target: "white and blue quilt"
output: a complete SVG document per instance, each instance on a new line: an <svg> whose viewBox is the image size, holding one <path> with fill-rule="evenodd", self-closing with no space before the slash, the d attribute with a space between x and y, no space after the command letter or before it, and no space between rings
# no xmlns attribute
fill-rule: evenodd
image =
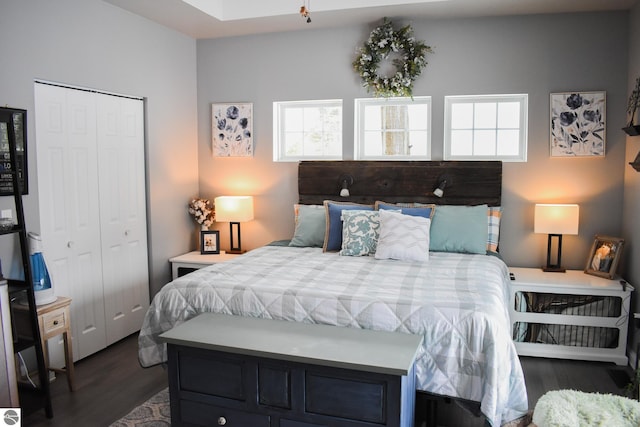
<svg viewBox="0 0 640 427"><path fill-rule="evenodd" d="M508 309L508 269L502 260L494 256L431 252L427 262L407 262L392 260L378 260L370 256L357 257L323 253L321 249L265 246L222 264L215 264L179 278L168 284L154 297L139 335L139 361L145 367L166 362L166 346L157 336L202 312L208 312L417 334L425 337L416 361L416 388L431 393L480 402L480 409L493 427L520 417L527 412L528 403L523 373L511 336Z"/></svg>

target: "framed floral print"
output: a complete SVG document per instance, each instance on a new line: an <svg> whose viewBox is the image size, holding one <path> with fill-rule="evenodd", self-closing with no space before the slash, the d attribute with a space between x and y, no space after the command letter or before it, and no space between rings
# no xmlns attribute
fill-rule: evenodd
<svg viewBox="0 0 640 427"><path fill-rule="evenodd" d="M606 117L606 92L565 92L563 93L552 93L550 97L550 156L555 157L589 157L605 155Z"/></svg>
<svg viewBox="0 0 640 427"><path fill-rule="evenodd" d="M212 104L212 143L213 155L217 157L253 157L253 130L252 103L221 103L219 104Z"/></svg>

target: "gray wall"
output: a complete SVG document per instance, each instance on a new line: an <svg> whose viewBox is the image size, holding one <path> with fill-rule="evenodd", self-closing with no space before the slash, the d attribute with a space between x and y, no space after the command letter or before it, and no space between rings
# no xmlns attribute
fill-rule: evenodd
<svg viewBox="0 0 640 427"><path fill-rule="evenodd" d="M0 103L33 111L33 80L37 78L147 97L147 161L152 294L169 279L168 258L193 248L195 227L184 206L195 195L252 194L256 196L256 220L243 225L243 246L250 249L276 239L290 238L293 230L292 205L297 198L296 163L272 163L272 102L283 100L344 98L344 150L350 153L353 143L353 98L368 96L351 66L355 53L374 25L323 30L308 29L297 32L196 41L98 0L31 0L27 2L2 2L0 13L0 46L4 52L17 52L0 67ZM573 268L583 268L594 233L621 235L625 138L619 130L624 124L628 85L628 53L639 49L630 42L628 13L612 13L411 21L417 37L432 45L435 50L413 93L433 96L433 159L442 159L443 96L451 94L529 93L529 162L505 164L501 250L510 266L536 266L544 262L546 237L531 233L534 202L575 202L581 204L580 235L564 237L564 265ZM549 92L603 90L607 92L607 157L599 159L553 159L548 156ZM254 102L255 158L215 158L211 157L210 103L233 101ZM25 198L28 229L39 231L33 115L28 120L30 192ZM16 243L0 240L0 255L7 275L14 273L10 260ZM220 223L223 248L228 244L228 227ZM638 32L637 5L632 29ZM0 207L10 202L3 197Z"/></svg>
<svg viewBox="0 0 640 427"><path fill-rule="evenodd" d="M537 266L544 263L546 254L546 236L533 234L533 205L537 202L573 202L581 205L579 235L564 238L563 263L566 267L583 269L594 234L621 235L625 138L620 128L624 125L627 93L628 12L615 12L470 19L411 21L416 36L435 48L427 67L415 85L414 94L433 96L432 159L442 159L444 95L498 93L529 93L529 143L527 163L505 163L503 180L503 219L500 246L505 259L511 266ZM305 31L198 41L198 124L200 187L203 196L251 194L256 196L256 220L243 225L243 247L253 248L273 240L290 238L293 232L292 204L297 200L297 164L272 162L272 105L273 101L338 98L344 99L344 143L347 154L353 151L353 99L368 96L351 66L356 51L377 23L368 26L315 30L311 24ZM549 94L553 92L598 90L607 92L607 134L605 158L573 159L549 158ZM211 102L254 102L255 158L213 158L211 148ZM229 243L227 224L220 224L223 249Z"/></svg>
<svg viewBox="0 0 640 427"><path fill-rule="evenodd" d="M632 297L632 312L640 313L640 299L638 295L640 288L640 226L638 226L638 218L640 218L640 173L626 163L633 161L640 150L640 137L626 137L626 161L624 166L625 176L623 235L626 239L626 246L624 250L624 277L635 286L636 291ZM635 79L640 77L640 3L634 7L630 17L630 33L628 87L627 93L630 94L635 85ZM630 339L632 352L636 352L636 344L640 339L635 322L631 320ZM637 112L635 124L640 124L640 118Z"/></svg>
<svg viewBox="0 0 640 427"><path fill-rule="evenodd" d="M39 232L38 200L33 82L35 78L144 97L146 101L146 144L151 284L151 292L155 292L171 278L168 258L190 250L193 224L186 210L187 201L198 194L196 123L196 42L190 38L98 0L47 0L3 1L0 5L0 50L4 52L0 74L0 104L28 110L28 151L30 194L24 198L28 230ZM22 274L14 256L18 245L8 237L0 239L0 258L3 262L5 276L16 277ZM13 206L12 198L0 198L0 206Z"/></svg>

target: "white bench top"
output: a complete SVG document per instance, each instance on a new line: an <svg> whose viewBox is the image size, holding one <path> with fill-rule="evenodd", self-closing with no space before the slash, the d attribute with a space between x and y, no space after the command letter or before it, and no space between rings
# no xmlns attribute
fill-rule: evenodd
<svg viewBox="0 0 640 427"><path fill-rule="evenodd" d="M376 331L336 326L312 324L209 313L204 313L160 335L161 339L168 343L245 355L370 372L395 375L406 375L410 372L423 336L396 332Z"/></svg>

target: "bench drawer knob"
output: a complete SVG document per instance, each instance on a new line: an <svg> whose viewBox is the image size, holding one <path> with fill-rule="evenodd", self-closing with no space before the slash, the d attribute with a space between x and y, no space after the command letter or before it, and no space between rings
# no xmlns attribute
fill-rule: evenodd
<svg viewBox="0 0 640 427"><path fill-rule="evenodd" d="M227 421L225 417L219 417L217 421L218 425L222 426L226 425Z"/></svg>

